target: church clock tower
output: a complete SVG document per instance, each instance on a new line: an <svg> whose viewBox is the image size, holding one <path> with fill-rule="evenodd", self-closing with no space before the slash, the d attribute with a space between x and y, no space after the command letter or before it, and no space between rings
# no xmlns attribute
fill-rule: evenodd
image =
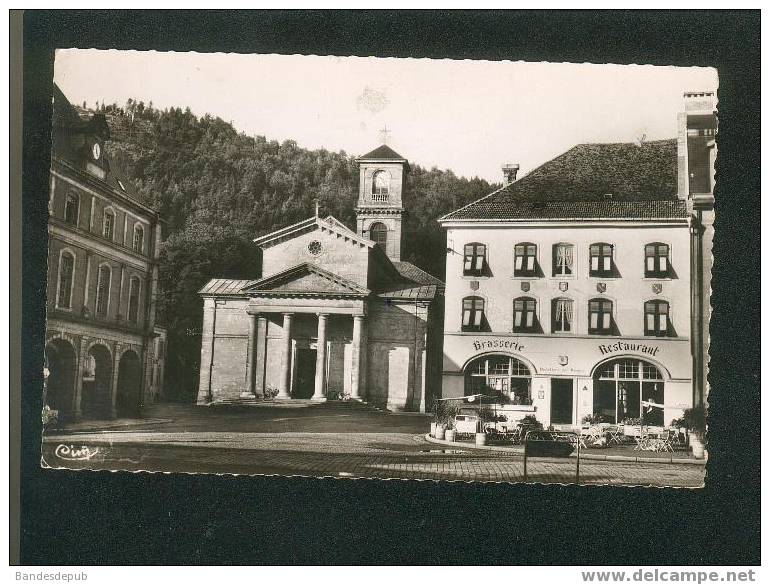
<svg viewBox="0 0 770 585"><path fill-rule="evenodd" d="M395 262L401 260L401 231L403 211L402 194L405 173L409 168L408 161L385 144L356 160L359 166L359 196L356 208L357 218L357 234L372 240L381 246L389 258Z"/></svg>

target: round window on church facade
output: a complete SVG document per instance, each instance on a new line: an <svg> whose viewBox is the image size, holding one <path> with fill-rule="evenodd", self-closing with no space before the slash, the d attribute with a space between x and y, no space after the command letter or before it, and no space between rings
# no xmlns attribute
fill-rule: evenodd
<svg viewBox="0 0 770 585"><path fill-rule="evenodd" d="M319 256L323 251L323 247L320 241L314 240L308 244L307 249L308 253L313 256Z"/></svg>

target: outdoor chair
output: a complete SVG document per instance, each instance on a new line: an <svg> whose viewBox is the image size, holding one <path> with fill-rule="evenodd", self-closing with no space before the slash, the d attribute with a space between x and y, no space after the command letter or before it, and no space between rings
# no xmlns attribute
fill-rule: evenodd
<svg viewBox="0 0 770 585"><path fill-rule="evenodd" d="M608 446L616 445L620 445L624 444L625 440L625 435L624 430L622 425L609 425L606 429L608 440Z"/></svg>

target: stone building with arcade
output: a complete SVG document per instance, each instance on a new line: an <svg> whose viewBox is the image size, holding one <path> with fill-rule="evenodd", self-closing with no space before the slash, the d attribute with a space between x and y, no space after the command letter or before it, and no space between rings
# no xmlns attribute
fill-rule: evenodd
<svg viewBox="0 0 770 585"><path fill-rule="evenodd" d="M161 241L161 221L157 213L149 207L110 161L105 145L111 135L104 115L73 106L58 88L54 85L52 128L52 153L49 196L47 300L45 360L45 404L59 413L60 419L133 417L137 415L141 406L154 401L163 390L166 330L157 323L155 302L158 292L157 258Z"/></svg>
<svg viewBox="0 0 770 585"><path fill-rule="evenodd" d="M679 134L676 139L636 143L578 145L516 180L517 165L506 165L504 187L439 219L447 233L446 284L442 378L442 397L460 397L479 393L500 395L515 419L531 414L545 425L578 426L586 416L601 417L606 423L642 419L646 424L667 425L687 408L704 403L706 392L710 252L713 218L714 131L713 93L685 93L685 112L679 118Z"/></svg>
<svg viewBox="0 0 770 585"><path fill-rule="evenodd" d="M348 398L379 404L393 410L424 411L432 395L439 393L441 365L441 333L443 282L401 258L404 178L409 162L385 144L357 160L360 178L355 231L333 217L313 216L253 240L262 249L262 273L253 280L211 279L200 292L204 300L200 379L197 404L248 400L275 395L276 400L322 400Z"/></svg>

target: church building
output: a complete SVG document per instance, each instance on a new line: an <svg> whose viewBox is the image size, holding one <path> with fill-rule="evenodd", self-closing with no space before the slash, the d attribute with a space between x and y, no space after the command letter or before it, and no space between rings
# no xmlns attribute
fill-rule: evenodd
<svg viewBox="0 0 770 585"><path fill-rule="evenodd" d="M262 250L262 275L254 280L211 279L200 292L204 302L200 379L197 404L248 401L269 396L281 400L322 400L350 398L384 406L392 410L424 411L433 394L440 393L443 293L443 282L401 258L403 205L402 194L409 162L384 144L357 160L360 178L355 232L333 217L313 216L253 240Z"/></svg>

